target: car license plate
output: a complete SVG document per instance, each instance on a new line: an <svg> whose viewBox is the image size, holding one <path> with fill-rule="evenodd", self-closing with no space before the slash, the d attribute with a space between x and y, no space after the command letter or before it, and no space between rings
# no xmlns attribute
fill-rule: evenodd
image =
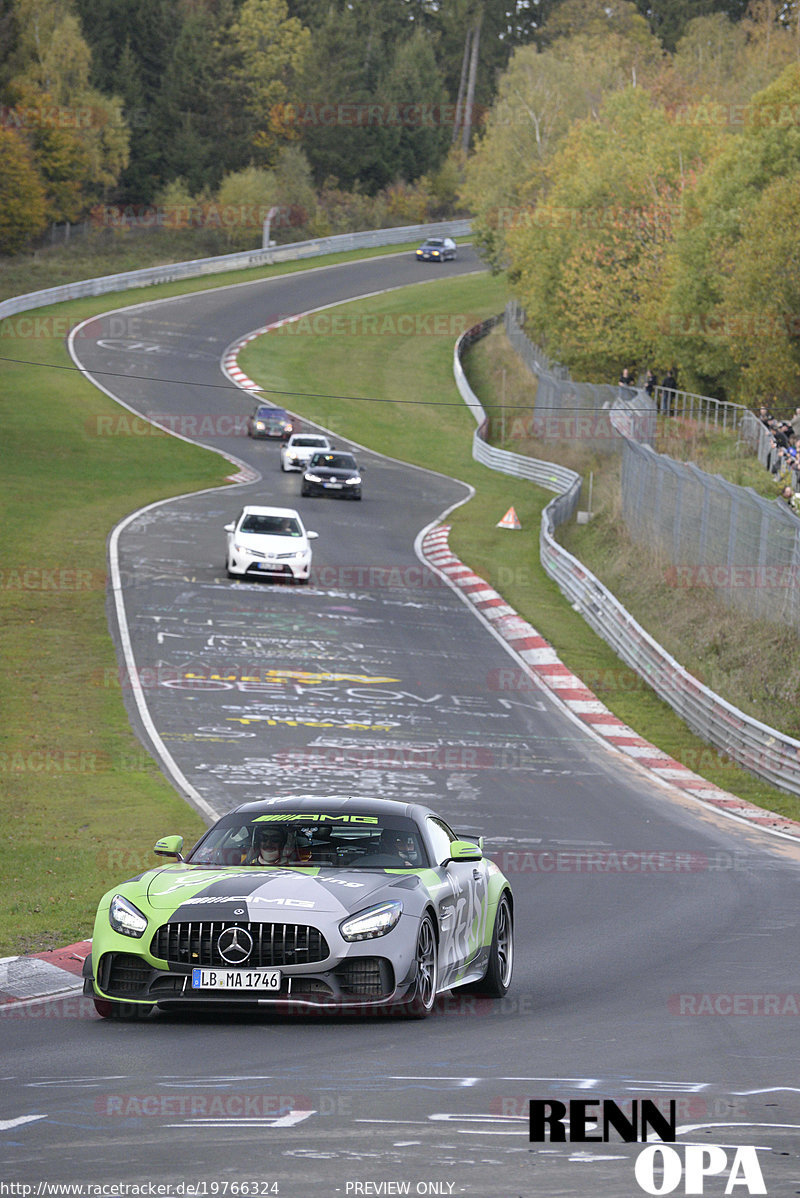
<svg viewBox="0 0 800 1198"><path fill-rule="evenodd" d="M215 989L279 991L281 984L281 971L277 969L260 969L250 970L221 968L213 969L192 968L192 989Z"/></svg>
<svg viewBox="0 0 800 1198"><path fill-rule="evenodd" d="M334 481L328 481L323 484L325 488L334 489L341 489L343 485L342 483Z"/></svg>

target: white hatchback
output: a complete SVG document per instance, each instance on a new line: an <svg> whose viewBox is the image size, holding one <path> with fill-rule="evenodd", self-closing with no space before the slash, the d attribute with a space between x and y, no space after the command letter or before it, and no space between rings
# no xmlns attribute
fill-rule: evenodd
<svg viewBox="0 0 800 1198"><path fill-rule="evenodd" d="M245 506L235 521L226 525L227 547L225 566L228 577L259 576L281 577L299 583L308 583L312 556L310 541L318 537L318 533L306 530L297 511L288 508Z"/></svg>
<svg viewBox="0 0 800 1198"><path fill-rule="evenodd" d="M302 433L293 434L281 448L280 454L281 462L281 469L286 472L293 470L304 470L314 453L329 451L332 447L327 437L323 435Z"/></svg>

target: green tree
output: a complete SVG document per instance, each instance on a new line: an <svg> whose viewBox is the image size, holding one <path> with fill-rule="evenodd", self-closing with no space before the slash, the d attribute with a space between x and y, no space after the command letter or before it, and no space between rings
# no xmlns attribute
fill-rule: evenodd
<svg viewBox="0 0 800 1198"><path fill-rule="evenodd" d="M273 163L281 146L294 135L291 126L276 118L297 95L297 87L310 46L310 32L295 18L289 17L285 0L245 0L237 18L231 29L231 38L240 59L238 77L243 89L245 106L254 126L253 148L263 163Z"/></svg>
<svg viewBox="0 0 800 1198"><path fill-rule="evenodd" d="M588 116L597 119L604 97L628 86L634 77L641 79L656 71L662 57L657 41L636 23L634 39L612 29L601 34L560 36L542 53L533 45L518 49L500 80L497 97L486 120L485 130L467 164L462 200L474 215L477 238L493 266L502 267L506 261L506 232L542 197L548 185L549 163L574 122Z"/></svg>
<svg viewBox="0 0 800 1198"><path fill-rule="evenodd" d="M7 254L13 253L24 247L30 240L43 232L47 222L45 190L28 148L15 131L0 127L0 252Z"/></svg>
<svg viewBox="0 0 800 1198"><path fill-rule="evenodd" d="M753 404L774 398L787 406L795 407L800 388L800 174L798 170L769 184L744 219L730 275L724 281L722 292L723 319L712 332L729 343L731 355L741 370L737 391L740 399Z"/></svg>
<svg viewBox="0 0 800 1198"><path fill-rule="evenodd" d="M658 316L663 263L680 213L687 173L704 151L705 133L697 127L678 128L642 89L631 88L608 98L597 118L577 122L550 164L551 186L546 199L533 208L529 222L509 233L508 246L514 290L525 307L529 323L548 349L581 376L615 378L622 364L646 364L653 360L659 343Z"/></svg>
<svg viewBox="0 0 800 1198"><path fill-rule="evenodd" d="M796 119L800 108L800 63L788 67L771 85L753 97L748 110L748 122L725 140L686 202L680 227L668 259L664 295L664 324L670 326L669 356L682 362L686 379L695 389L715 393L736 394L742 363L733 350L730 337L718 335L727 322L726 282L734 272L741 246L744 224L774 181L795 175L800 167L800 125Z"/></svg>
<svg viewBox="0 0 800 1198"><path fill-rule="evenodd" d="M52 220L74 219L115 185L128 159L128 135L119 100L103 95L90 85L91 52L84 38L71 0L14 0L16 43L10 63L12 74L2 93L5 100L29 113L24 123L25 136L47 187L49 212Z"/></svg>

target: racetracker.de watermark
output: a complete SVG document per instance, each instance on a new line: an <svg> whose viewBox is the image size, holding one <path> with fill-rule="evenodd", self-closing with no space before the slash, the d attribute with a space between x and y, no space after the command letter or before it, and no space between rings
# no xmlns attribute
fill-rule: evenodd
<svg viewBox="0 0 800 1198"><path fill-rule="evenodd" d="M800 314L786 313L757 312L746 312L710 314L706 313L675 313L664 316L659 323L659 331L668 336L721 338L744 337L764 339L794 337L800 336Z"/></svg>
<svg viewBox="0 0 800 1198"><path fill-rule="evenodd" d="M321 311L304 315L275 320L270 335L296 336L371 337L440 337L455 340L475 324L478 319L474 314L445 312L441 313L357 313L351 314Z"/></svg>
<svg viewBox="0 0 800 1198"><path fill-rule="evenodd" d="M507 876L524 873L626 875L635 874L686 874L744 869L748 864L745 855L723 851L711 853L681 850L594 849L590 850L544 849L504 850L492 851L487 854Z"/></svg>
<svg viewBox="0 0 800 1198"><path fill-rule="evenodd" d="M398 128L421 129L453 128L461 119L464 109L453 103L422 102L413 100L381 103L331 99L319 101L298 101L272 106L271 119L285 125L303 128ZM473 104L471 110L473 124L479 123L488 111L485 106Z"/></svg>
<svg viewBox="0 0 800 1198"><path fill-rule="evenodd" d="M83 425L86 436L102 438L119 436L140 438L163 437L173 434L184 437L208 440L247 436L249 424L248 416L238 413L170 413L148 412L145 416L123 411L97 414L87 419Z"/></svg>
<svg viewBox="0 0 800 1198"><path fill-rule="evenodd" d="M680 588L698 587L753 590L758 589L770 589L783 590L796 587L800 581L800 567L793 565L763 566L752 565L675 565L667 568L663 574L667 585Z"/></svg>
<svg viewBox="0 0 800 1198"><path fill-rule="evenodd" d="M717 1016L728 1017L739 1016L762 1017L800 1017L800 993L760 993L702 992L670 995L668 1001L669 1014L680 1016Z"/></svg>

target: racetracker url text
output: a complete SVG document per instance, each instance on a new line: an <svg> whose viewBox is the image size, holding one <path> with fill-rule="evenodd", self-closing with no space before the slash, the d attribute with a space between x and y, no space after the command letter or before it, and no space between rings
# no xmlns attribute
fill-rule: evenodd
<svg viewBox="0 0 800 1198"><path fill-rule="evenodd" d="M0 1198L82 1198L227 1198L269 1198L282 1192L277 1181L262 1179L253 1181L221 1182L203 1180L195 1182L165 1183L144 1182L94 1183L81 1183L40 1181L35 1183L0 1182Z"/></svg>

